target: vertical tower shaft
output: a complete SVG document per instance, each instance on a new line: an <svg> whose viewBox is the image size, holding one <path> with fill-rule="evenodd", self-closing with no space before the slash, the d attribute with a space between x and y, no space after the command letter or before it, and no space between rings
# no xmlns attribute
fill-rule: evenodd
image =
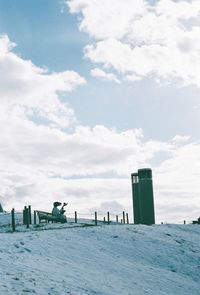
<svg viewBox="0 0 200 295"><path fill-rule="evenodd" d="M133 205L134 220L134 224L140 224L141 222L140 204L139 195L139 183L138 174L136 173L132 173L134 174L131 174L132 185L132 189Z"/></svg>
<svg viewBox="0 0 200 295"><path fill-rule="evenodd" d="M148 225L155 224L154 200L153 195L153 190L152 173L151 169L147 168L144 169L140 169L139 168L138 173L135 173L131 174L132 184L133 205L134 219L134 223L137 224L144 224Z"/></svg>

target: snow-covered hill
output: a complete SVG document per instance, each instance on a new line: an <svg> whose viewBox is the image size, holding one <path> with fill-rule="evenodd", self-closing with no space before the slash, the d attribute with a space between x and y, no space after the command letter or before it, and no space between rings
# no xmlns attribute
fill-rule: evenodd
<svg viewBox="0 0 200 295"><path fill-rule="evenodd" d="M119 225L108 225L88 227L66 228L37 231L32 231L0 234L0 294L9 295L35 294L42 295L62 295L66 294L77 295L142 295L146 294L157 295L200 295L200 225L161 225L149 226Z"/></svg>

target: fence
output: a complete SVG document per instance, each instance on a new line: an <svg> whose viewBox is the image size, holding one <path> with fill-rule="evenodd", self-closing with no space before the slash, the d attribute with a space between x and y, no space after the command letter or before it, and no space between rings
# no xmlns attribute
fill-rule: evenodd
<svg viewBox="0 0 200 295"><path fill-rule="evenodd" d="M119 224L117 223L125 224L129 224L129 217L128 213L124 212L116 214L111 213L106 211L106 214L99 213L95 210L94 214L85 213L81 213L76 211L67 213L67 222L71 224L71 223L76 224L95 225L106 224ZM0 229L5 228L9 228L12 232L16 232L16 227L21 226L25 226L23 227L28 228L31 226L36 226L41 223L38 217L37 210L32 211L31 205L25 206L22 212L17 211L13 208L10 213L0 213ZM50 223L47 219L45 223Z"/></svg>
<svg viewBox="0 0 200 295"><path fill-rule="evenodd" d="M92 214L87 213L83 213L75 211L76 212L67 212L67 220L68 224L76 224L93 225L98 226L96 225L108 224L106 225L113 224L129 224L129 214L124 211L120 213L110 213L109 211L104 214L100 213L96 211ZM0 232L6 231L10 231L14 232L16 231L16 227L23 226L23 228L27 228L37 226L40 224L40 221L37 214L37 210L32 211L31 206L24 206L23 211L19 212L12 209L10 213L0 213ZM194 221L185 221L185 220L177 224L183 224L194 223ZM166 222L161 222L161 224L171 224ZM50 221L46 220L46 222L47 223Z"/></svg>
<svg viewBox="0 0 200 295"><path fill-rule="evenodd" d="M115 214L117 213L106 212L105 214L99 213L96 211L95 210L94 214L83 213L75 211L76 212L71 212L67 213L68 220L73 221L73 219L75 223L84 221L87 222L87 220L91 222L92 220L95 225L96 225L104 223L107 224L114 223L118 223L129 224L129 215L123 211L124 212Z"/></svg>
<svg viewBox="0 0 200 295"><path fill-rule="evenodd" d="M15 227L23 224L23 216L22 212L16 211L15 212L13 208L10 213L4 212L5 213L0 213L0 227L2 232L4 228L5 229L10 227L15 230Z"/></svg>

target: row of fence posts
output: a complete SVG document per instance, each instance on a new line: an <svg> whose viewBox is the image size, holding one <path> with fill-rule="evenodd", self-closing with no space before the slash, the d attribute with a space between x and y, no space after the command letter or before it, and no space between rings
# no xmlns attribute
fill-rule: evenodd
<svg viewBox="0 0 200 295"><path fill-rule="evenodd" d="M128 225L129 223L129 217L127 212L126 214L123 210L122 216L124 217L120 220L120 222L123 224L127 223ZM110 212L107 212L107 221L105 216L104 218L103 216L103 222L109 224L110 224L111 220L110 219ZM95 212L95 216L94 221L96 226L97 225L99 220L98 219L98 215L96 210ZM76 210L75 212L75 217L74 219L76 224L78 221L78 214ZM119 218L118 214L117 216L116 214L116 223L119 223Z"/></svg>
<svg viewBox="0 0 200 295"><path fill-rule="evenodd" d="M129 216L127 212L126 214L124 210L122 214L122 219L119 221L119 215L116 215L116 223L117 223L121 222L119 223L124 224L126 223L129 224ZM110 212L107 212L107 220L106 222L106 217L103 218L104 223L110 224ZM95 212L95 223L97 226L97 212Z"/></svg>
<svg viewBox="0 0 200 295"><path fill-rule="evenodd" d="M26 225L27 228L29 228L29 225L32 224L32 216L31 212L31 208L30 204L27 208L27 206L24 207L23 212L23 225ZM15 232L16 228L15 211L14 207L11 211L11 221L12 231Z"/></svg>
<svg viewBox="0 0 200 295"><path fill-rule="evenodd" d="M32 223L32 214L31 207L30 204L27 208L27 206L24 206L23 213L23 225L26 225L26 228L30 228L29 227ZM11 211L11 223L13 233L16 229L15 215L15 211L14 207ZM120 221L121 224L129 224L129 217L127 212L126 214L124 210L122 214L122 218ZM110 212L107 212L107 221L105 216L104 218L103 216L103 222L109 224L111 223L110 216ZM97 225L99 220L98 219L98 215L96 210L95 212L95 216L94 221L96 226ZM77 223L78 223L78 215L77 211L75 211L74 216L74 222ZM37 222L36 211L34 211L34 216L33 214L34 221L33 221L35 225ZM119 223L119 215L116 215L116 223Z"/></svg>
<svg viewBox="0 0 200 295"><path fill-rule="evenodd" d="M123 224L127 223L128 225L129 223L129 216L127 212L126 214L123 210L122 216L124 217L120 220L120 222ZM111 220L110 219L110 212L107 212L107 221L105 216L104 218L103 216L103 222L109 224L110 224ZM94 221L96 226L97 225L99 220L98 219L98 215L96 210L95 212L95 216ZM78 215L77 211L75 211L74 216L74 222L77 223L78 221ZM119 223L119 218L118 214L117 216L116 214L116 223Z"/></svg>
<svg viewBox="0 0 200 295"><path fill-rule="evenodd" d="M27 208L27 206L24 206L23 213L23 225L26 225L26 228L29 228L30 224L32 224L32 214L31 207L30 204ZM127 224L129 224L129 216L127 212L126 214L124 210L122 213L122 219L119 220L119 215L116 215L116 223ZM15 209L13 208L11 211L11 221L12 231L14 232L16 229L15 213ZM103 218L103 222L109 224L110 224L111 220L110 219L110 212L107 212L107 221L105 215ZM96 210L95 212L95 216L94 221L96 226L100 220L98 220L98 215ZM78 223L78 214L76 210L74 213L74 222L77 223ZM37 216L36 218L37 213L36 212L38 211L34 211L33 217L34 221L34 226L37 222ZM185 219L183 223L186 224L186 223ZM162 221L161 224L164 224Z"/></svg>

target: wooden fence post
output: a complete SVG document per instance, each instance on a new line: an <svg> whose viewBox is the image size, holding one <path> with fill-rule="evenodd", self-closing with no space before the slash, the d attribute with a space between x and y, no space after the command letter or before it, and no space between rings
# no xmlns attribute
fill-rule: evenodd
<svg viewBox="0 0 200 295"><path fill-rule="evenodd" d="M75 223L77 223L77 211L75 211Z"/></svg>
<svg viewBox="0 0 200 295"><path fill-rule="evenodd" d="M34 225L36 225L36 211L34 209Z"/></svg>
<svg viewBox="0 0 200 295"><path fill-rule="evenodd" d="M95 225L97 225L97 212L95 210Z"/></svg>
<svg viewBox="0 0 200 295"><path fill-rule="evenodd" d="M15 227L16 229L15 224L15 214L14 207L11 211L11 221L12 227L12 231L15 232Z"/></svg>
<svg viewBox="0 0 200 295"><path fill-rule="evenodd" d="M107 212L107 221L109 225L110 223L110 214L111 213Z"/></svg>
<svg viewBox="0 0 200 295"><path fill-rule="evenodd" d="M125 225L125 212L123 210L123 222Z"/></svg>
<svg viewBox="0 0 200 295"><path fill-rule="evenodd" d="M25 226L26 222L26 208L28 207L24 206L23 213L23 223Z"/></svg>
<svg viewBox="0 0 200 295"><path fill-rule="evenodd" d="M106 222L106 218L104 216L103 218L103 222L105 223Z"/></svg>
<svg viewBox="0 0 200 295"><path fill-rule="evenodd" d="M26 228L29 228L29 220L30 222L29 215L29 210L26 206L25 213L25 218L26 224Z"/></svg>
<svg viewBox="0 0 200 295"><path fill-rule="evenodd" d="M118 215L116 215L116 221L118 224Z"/></svg>
<svg viewBox="0 0 200 295"><path fill-rule="evenodd" d="M126 216L127 224L129 224L129 220L128 213L126 213Z"/></svg>
<svg viewBox="0 0 200 295"><path fill-rule="evenodd" d="M29 224L32 224L32 220L31 209L31 205L28 206L29 220Z"/></svg>

